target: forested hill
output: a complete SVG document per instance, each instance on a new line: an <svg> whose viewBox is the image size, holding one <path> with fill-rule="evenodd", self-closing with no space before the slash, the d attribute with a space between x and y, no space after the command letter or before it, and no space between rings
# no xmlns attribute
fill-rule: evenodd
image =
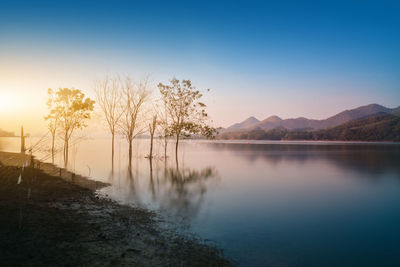
<svg viewBox="0 0 400 267"><path fill-rule="evenodd" d="M343 111L326 119L318 120L301 117L296 118L282 119L277 116L271 116L261 121L253 117L251 117L239 123L233 125L222 130L221 132L249 131L258 130L269 130L278 128L282 128L293 131L299 129L318 130L330 128L338 126L351 121L357 120L378 114L395 114L400 115L400 107L394 108L389 108L376 104L367 105L352 109Z"/></svg>
<svg viewBox="0 0 400 267"><path fill-rule="evenodd" d="M284 128L278 128L270 130L263 130L259 129L248 131L241 131L221 133L217 138L220 139L237 139L260 140L321 140L344 141L400 141L400 116L389 114L379 114L370 117L345 123L341 125L328 129L312 131L291 131Z"/></svg>
<svg viewBox="0 0 400 267"><path fill-rule="evenodd" d="M0 130L0 137L13 137L15 136L14 133L5 131L1 129Z"/></svg>

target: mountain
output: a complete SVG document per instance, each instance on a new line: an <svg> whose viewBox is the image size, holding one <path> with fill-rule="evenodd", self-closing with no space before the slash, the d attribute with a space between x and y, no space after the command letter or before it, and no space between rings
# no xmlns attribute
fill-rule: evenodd
<svg viewBox="0 0 400 267"><path fill-rule="evenodd" d="M393 115L400 116L400 107L397 108L392 111L392 113Z"/></svg>
<svg viewBox="0 0 400 267"><path fill-rule="evenodd" d="M260 122L258 119L252 116L243 121L239 123L237 123L225 129L224 131L234 131L251 127Z"/></svg>
<svg viewBox="0 0 400 267"><path fill-rule="evenodd" d="M5 131L1 129L0 130L0 137L13 137L15 136L14 133Z"/></svg>
<svg viewBox="0 0 400 267"><path fill-rule="evenodd" d="M400 141L400 117L395 115L384 113L380 113L380 114L349 122L343 124L332 128L310 132L308 132L309 137L300 139L307 140L324 140L347 141ZM293 135L289 133L285 137L285 139L293 140L298 138L293 138Z"/></svg>
<svg viewBox="0 0 400 267"><path fill-rule="evenodd" d="M244 122L235 124L228 128L223 132L238 131L261 130L268 130L278 128L284 128L290 130L313 130L331 128L347 122L370 116L377 114L385 114L400 113L400 107L392 109L376 104L372 104L349 110L346 110L326 119L322 120L307 119L303 117L286 119L282 119L276 116L272 116L257 123L253 120L252 123L245 124Z"/></svg>
<svg viewBox="0 0 400 267"><path fill-rule="evenodd" d="M217 138L222 139L233 139L268 140L323 140L346 141L400 141L400 116L385 113L381 113L342 124L332 128L310 131L302 131L290 130L283 128L276 128L269 130L264 130L256 128L251 130L245 131L228 132L220 134Z"/></svg>
<svg viewBox="0 0 400 267"><path fill-rule="evenodd" d="M386 107L376 104L369 104L371 105L362 106L355 109L349 110L344 111L331 117L327 119L322 121L320 127L317 128L328 128L336 126L347 122L366 117L377 114L385 113L388 114L392 113L395 109L386 108Z"/></svg>
<svg viewBox="0 0 400 267"><path fill-rule="evenodd" d="M267 130L277 128L284 128L292 130L293 129L312 129L317 127L318 121L316 120L312 120L302 117L294 119L288 119L271 122L272 121L266 121L264 120L257 124L253 126L253 129L258 129Z"/></svg>
<svg viewBox="0 0 400 267"><path fill-rule="evenodd" d="M283 120L279 117L274 115L275 116L271 116L261 122L265 123L278 123L282 121Z"/></svg>

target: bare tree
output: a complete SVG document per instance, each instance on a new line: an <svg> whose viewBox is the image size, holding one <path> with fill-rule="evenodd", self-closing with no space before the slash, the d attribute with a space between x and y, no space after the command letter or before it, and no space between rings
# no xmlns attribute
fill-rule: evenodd
<svg viewBox="0 0 400 267"><path fill-rule="evenodd" d="M49 87L48 92L48 100L46 104L47 104L49 110L49 114L43 118L48 121L48 129L51 135L52 140L51 141L51 152L52 162L54 165L55 147L55 141L57 130L59 126L59 121L57 113L56 115L55 102L55 92L51 89Z"/></svg>
<svg viewBox="0 0 400 267"><path fill-rule="evenodd" d="M150 92L147 78L139 82L135 83L133 81L128 75L124 80L122 84L122 106L123 114L121 118L120 125L120 129L122 134L126 139L128 143L129 149L129 163L131 163L132 155L132 146L134 138L143 133L144 133L146 127L143 127L142 121L140 121L141 117L141 113L143 109L145 103L149 100Z"/></svg>
<svg viewBox="0 0 400 267"><path fill-rule="evenodd" d="M103 112L106 121L110 132L112 136L112 167L114 162L114 145L115 135L117 131L117 127L123 113L120 105L121 93L121 79L118 77L109 78L107 75L103 80L99 80L95 82L95 90L97 98L98 103Z"/></svg>

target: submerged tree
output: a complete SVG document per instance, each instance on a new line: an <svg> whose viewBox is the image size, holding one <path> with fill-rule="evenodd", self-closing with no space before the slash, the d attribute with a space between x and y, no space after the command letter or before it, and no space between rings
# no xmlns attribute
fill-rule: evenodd
<svg viewBox="0 0 400 267"><path fill-rule="evenodd" d="M157 115L154 115L152 118L151 124L150 122L149 125L150 143L150 147L149 158L151 161L153 157L153 143L155 131L157 127Z"/></svg>
<svg viewBox="0 0 400 267"><path fill-rule="evenodd" d="M166 107L166 110L171 121L170 122L169 129L171 136L175 136L176 141L175 146L176 161L178 162L178 150L179 142L181 137L188 137L192 134L200 134L207 138L214 138L216 133L216 129L208 125L207 126L208 119L208 115L206 112L206 105L200 101L202 94L192 84L190 80L184 80L180 81L175 78L173 78L170 85L165 85L159 82L158 87Z"/></svg>
<svg viewBox="0 0 400 267"><path fill-rule="evenodd" d="M163 105L159 108L158 117L160 118L158 121L159 137L162 139L164 151L164 158L166 161L167 157L167 152L168 138L171 137L170 128L170 122L167 109L167 104L165 100L166 99L162 99Z"/></svg>
<svg viewBox="0 0 400 267"><path fill-rule="evenodd" d="M132 155L132 147L133 141L136 137L144 132L146 127L143 127L142 122L140 118L145 103L149 100L150 92L148 88L148 83L147 78L139 82L135 83L133 81L130 77L126 77L122 85L122 100L121 105L123 112L120 123L120 129L122 134L126 139L128 143L129 149L129 163L131 163Z"/></svg>
<svg viewBox="0 0 400 267"><path fill-rule="evenodd" d="M96 81L95 86L95 90L97 97L97 101L104 114L108 127L112 137L112 167L114 160L114 142L118 124L123 114L120 103L121 95L121 80L116 77L112 78L106 77L102 80Z"/></svg>
<svg viewBox="0 0 400 267"><path fill-rule="evenodd" d="M86 122L90 117L91 113L93 110L95 101L91 100L89 97L85 97L85 94L80 89L59 88L55 93L54 97L52 100L52 104L50 108L50 113L53 117L57 118L57 124L61 132L63 138L64 144L64 165L66 166L68 163L68 157L69 141L76 129L80 129L87 126Z"/></svg>

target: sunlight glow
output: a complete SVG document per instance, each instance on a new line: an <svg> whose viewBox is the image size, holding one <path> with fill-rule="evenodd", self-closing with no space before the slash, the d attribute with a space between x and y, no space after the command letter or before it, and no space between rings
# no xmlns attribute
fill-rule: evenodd
<svg viewBox="0 0 400 267"><path fill-rule="evenodd" d="M15 96L9 93L4 92L0 92L0 112L3 113L7 113L11 111L11 110L15 110L16 98Z"/></svg>

